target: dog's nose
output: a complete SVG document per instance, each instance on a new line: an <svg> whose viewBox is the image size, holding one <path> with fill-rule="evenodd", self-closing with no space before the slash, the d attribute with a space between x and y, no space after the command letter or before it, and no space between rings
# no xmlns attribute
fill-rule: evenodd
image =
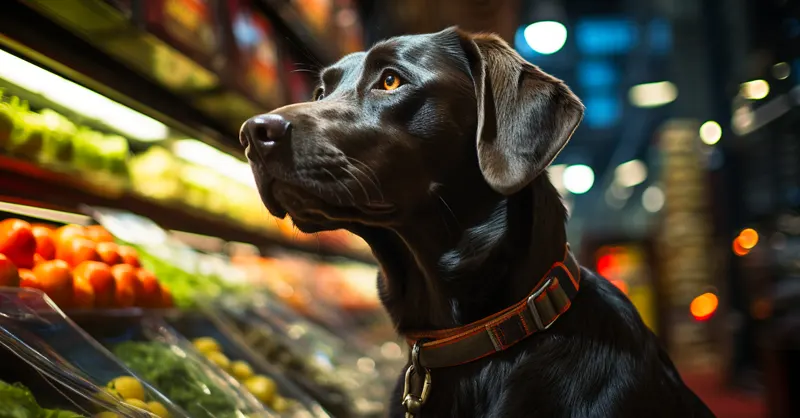
<svg viewBox="0 0 800 418"><path fill-rule="evenodd" d="M243 125L240 132L240 142L245 148L249 142L258 141L272 145L284 139L287 135L291 126L290 122L282 116L275 114L266 114L256 116L246 121Z"/></svg>

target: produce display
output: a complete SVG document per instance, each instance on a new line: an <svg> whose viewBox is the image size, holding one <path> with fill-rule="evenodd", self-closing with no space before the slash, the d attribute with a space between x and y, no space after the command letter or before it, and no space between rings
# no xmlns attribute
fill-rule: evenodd
<svg viewBox="0 0 800 418"><path fill-rule="evenodd" d="M83 416L74 412L63 410L42 408L37 402L30 390L20 383L10 384L0 380L0 418L82 418Z"/></svg>
<svg viewBox="0 0 800 418"><path fill-rule="evenodd" d="M379 376L375 369L376 362L352 344L328 333L316 325L297 315L276 301L260 297L230 296L222 299L212 313L241 334L247 346L271 364L276 365L286 375L318 399L323 406L335 416L367 416L380 415L384 409L383 401L387 387L377 380ZM358 368L359 362L372 365L367 367Z"/></svg>
<svg viewBox="0 0 800 418"><path fill-rule="evenodd" d="M265 404L278 413L284 413L293 407L294 401L281 396L278 392L278 387L276 382L268 376L260 375L255 374L251 365L244 361L240 360L231 361L223 352L219 343L211 337L202 337L194 339L193 343L196 349L210 361L244 385L244 387L260 401Z"/></svg>
<svg viewBox="0 0 800 418"><path fill-rule="evenodd" d="M150 386L142 382L106 350L59 311L41 291L21 288L0 288L0 358L5 360L0 362L0 417L88 417L92 416L111 417L187 417L172 402Z"/></svg>
<svg viewBox="0 0 800 418"><path fill-rule="evenodd" d="M114 354L119 358L129 367L150 382L170 399L187 411L191 417L236 417L239 410L237 402L226 393L200 368L195 364L179 356L167 345L157 342L127 342L117 345L113 350Z"/></svg>
<svg viewBox="0 0 800 418"><path fill-rule="evenodd" d="M253 258L230 257L229 248L241 243L225 243L221 248L197 242L221 240L191 235L193 226L207 219L216 229L231 226L230 240L265 235L295 251L337 252L345 257L362 258L370 252L364 241L345 231L301 234L289 218L277 219L265 210L246 164L236 150L220 151L223 133L196 126L202 140L193 140L180 126L194 125L185 121L161 120L162 126L145 141L124 137L126 112L108 112L108 121L74 103L43 75L35 88L6 73L10 81L0 80L0 160L7 162L1 170L17 180L3 184L2 194L9 197L0 214L0 418L284 418L376 417L383 414L388 387L381 370L389 365L380 354L379 319L370 326L374 341L353 343L358 334L350 329L380 309L374 290L375 266L282 254L273 244ZM189 65L196 57L169 54L175 43L195 38L181 36L151 17L135 30L158 36L155 70L176 69L162 64L177 63L190 73L169 71L161 75L177 80L230 78L214 72L238 68L259 100L280 101L301 83L285 84L283 27L249 1L189 1L206 19L238 4L239 13L229 13L234 27L221 26L215 37L233 28L238 39L226 47L238 46L244 54L238 58L219 49L212 69ZM327 45L347 51L361 48L360 28L354 2L347 0L294 0L285 2L290 15L303 17L294 24L307 25L331 40ZM170 225L183 231L167 231L126 211L138 207L169 224L174 217L186 215L188 220ZM220 108L214 94L192 99L191 107ZM27 193L35 182L47 182L48 193ZM174 2L165 3L177 18L187 16ZM144 102L129 111L160 108ZM23 60L31 51L8 49ZM77 71L62 78L81 80L82 71ZM256 43L247 28L261 30ZM30 12L42 12L40 1ZM148 110L148 117L164 119ZM76 29L63 21L60 27Z"/></svg>
<svg viewBox="0 0 800 418"><path fill-rule="evenodd" d="M54 110L44 109L39 112L31 111L28 103L15 96L5 97L0 90L0 151L44 164L63 168L68 167L97 174L104 174L122 179L126 178L128 174L127 162L129 157L129 143L127 139L118 135L106 134L74 123Z"/></svg>
<svg viewBox="0 0 800 418"><path fill-rule="evenodd" d="M0 284L4 286L32 288L41 290L63 309L120 308L140 307L145 308L169 308L174 306L170 290L161 284L154 273L140 265L137 249L115 243L112 235L101 226L66 225L58 228L42 225L33 225L23 220L12 218L0 221Z"/></svg>
<svg viewBox="0 0 800 418"><path fill-rule="evenodd" d="M345 231L335 231L316 234L306 234L298 231L289 218L279 219L272 216L264 207L255 185L241 182L212 169L180 159L170 149L160 146L151 146L145 151L134 156L129 163L132 188L139 194L157 200L183 206L189 206L215 216L223 218L292 242L326 246L330 248L341 248L363 253L369 253L369 248L361 239Z"/></svg>

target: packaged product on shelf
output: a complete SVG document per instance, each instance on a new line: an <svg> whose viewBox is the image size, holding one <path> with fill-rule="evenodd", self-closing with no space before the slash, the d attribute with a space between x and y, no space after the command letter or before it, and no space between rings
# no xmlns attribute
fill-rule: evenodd
<svg viewBox="0 0 800 418"><path fill-rule="evenodd" d="M43 292L30 289L0 288L0 355L5 361L0 362L0 417L52 417L67 418L90 417L176 417L190 417L183 410L124 366L112 355L64 315Z"/></svg>
<svg viewBox="0 0 800 418"><path fill-rule="evenodd" d="M237 81L255 100L267 106L276 106L284 101L283 90L279 76L279 52L273 28L269 20L255 9L252 0L227 0L235 46L234 53L236 63L235 68L236 74L242 77Z"/></svg>

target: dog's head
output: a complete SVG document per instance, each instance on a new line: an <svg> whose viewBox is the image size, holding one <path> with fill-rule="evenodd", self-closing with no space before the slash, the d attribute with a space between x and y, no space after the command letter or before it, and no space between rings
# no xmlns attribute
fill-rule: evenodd
<svg viewBox="0 0 800 418"><path fill-rule="evenodd" d="M583 117L583 105L564 84L523 59L500 38L492 35L472 35L453 28L432 34L405 36L384 41L366 52L348 55L323 71L313 101L286 106L248 120L242 127L241 139L265 205L276 216L290 215L299 229L308 232L345 227L353 224L389 226L402 223L424 210L436 188L453 188L467 194L481 187L500 196L513 194L525 187L548 166L565 145Z"/></svg>

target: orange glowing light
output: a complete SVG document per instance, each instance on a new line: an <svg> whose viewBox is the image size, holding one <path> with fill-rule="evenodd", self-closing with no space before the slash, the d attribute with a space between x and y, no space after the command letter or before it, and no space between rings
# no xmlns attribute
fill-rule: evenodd
<svg viewBox="0 0 800 418"><path fill-rule="evenodd" d="M712 293L705 293L698 296L690 303L690 312L695 319L699 321L704 321L710 318L717 310L719 302L717 296Z"/></svg>
<svg viewBox="0 0 800 418"><path fill-rule="evenodd" d="M733 241L732 248L734 254L741 257L747 255L750 251L751 250L745 248L741 245L740 238L742 237L738 237Z"/></svg>
<svg viewBox="0 0 800 418"><path fill-rule="evenodd" d="M754 248L757 244L759 240L758 234L753 228L748 228L741 231L737 239L741 247L747 250Z"/></svg>

